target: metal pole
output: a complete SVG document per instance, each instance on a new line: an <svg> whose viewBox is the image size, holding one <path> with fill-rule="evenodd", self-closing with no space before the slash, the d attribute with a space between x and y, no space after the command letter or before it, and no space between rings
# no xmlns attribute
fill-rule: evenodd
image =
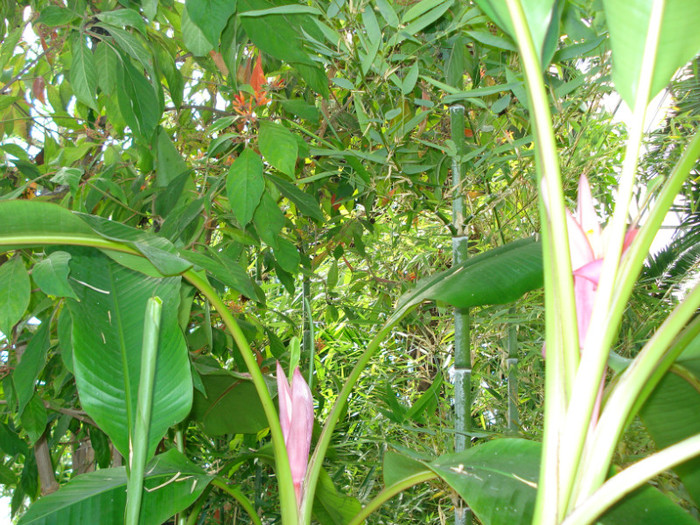
<svg viewBox="0 0 700 525"><path fill-rule="evenodd" d="M471 429L471 376L470 321L468 309L454 309L454 389L455 429L455 451L460 452L469 447L471 442L468 434ZM454 229L452 244L454 266L468 259L468 237L465 230L464 195L462 184L462 166L461 157L464 147L464 120L465 108L461 105L452 105L450 109L451 137L455 147L455 153L452 159L452 222ZM472 512L467 506L457 506L455 510L455 525L464 525L472 522Z"/></svg>

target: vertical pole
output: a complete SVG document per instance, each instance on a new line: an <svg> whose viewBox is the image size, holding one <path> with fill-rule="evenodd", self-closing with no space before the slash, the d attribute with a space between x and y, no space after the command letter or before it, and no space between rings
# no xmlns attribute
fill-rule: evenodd
<svg viewBox="0 0 700 525"><path fill-rule="evenodd" d="M510 323L508 329L507 348L508 346L508 357L506 361L508 380L508 395L507 426L510 433L518 433L520 425L518 407L518 375L517 371L518 361L517 352L518 348L517 343L517 328L515 324ZM515 308L510 308L509 312L512 316L515 312Z"/></svg>
<svg viewBox="0 0 700 525"><path fill-rule="evenodd" d="M470 446L470 439L468 433L471 429L471 372L470 321L468 309L454 308L454 374L455 444L455 452L461 452ZM454 231L452 243L454 265L459 264L468 258L468 237L465 230L464 193L462 186L462 164L461 157L464 147L464 118L465 108L461 105L452 105L450 109L451 138L455 146L455 154L452 159L452 189L453 193L452 220ZM458 506L455 510L455 525L464 525L472 522L472 512L467 506Z"/></svg>

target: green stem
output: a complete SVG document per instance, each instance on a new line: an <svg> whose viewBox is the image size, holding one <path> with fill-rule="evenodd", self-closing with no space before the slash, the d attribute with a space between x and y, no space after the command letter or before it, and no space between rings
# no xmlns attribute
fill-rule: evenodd
<svg viewBox="0 0 700 525"><path fill-rule="evenodd" d="M398 494L417 484L432 480L438 477L434 472L428 471L412 475L382 490L354 517L349 521L347 525L360 525L374 512L382 505Z"/></svg>
<svg viewBox="0 0 700 525"><path fill-rule="evenodd" d="M212 480L211 484L224 491L236 500L247 514L248 514L255 525L262 525L262 522L257 514L253 505L250 501L238 488L229 486L224 479L217 477Z"/></svg>
<svg viewBox="0 0 700 525"><path fill-rule="evenodd" d="M676 336L690 319L695 315L700 304L700 287L695 287L685 300L675 308L622 375L607 401L604 409L582 461L585 466L578 490L578 502L583 500L604 482L618 441L631 415L631 410L637 403L642 391L649 386L652 376L656 376L659 381L666 370L658 370L660 362L665 361L665 369L669 368L677 356L664 360L664 355ZM685 345L677 345L674 353L680 353Z"/></svg>
<svg viewBox="0 0 700 525"><path fill-rule="evenodd" d="M591 523L613 504L657 475L686 461L700 455L700 435L696 435L653 454L625 469L608 480L571 512L562 525L583 525Z"/></svg>
<svg viewBox="0 0 700 525"><path fill-rule="evenodd" d="M637 163L642 141L644 123L654 67L657 47L663 14L663 2L653 2L647 37L626 150L618 190L614 214L608 226L609 236L606 242L606 251L589 327L606 327L599 330L590 330L587 335L580 368L575 380L564 429L562 459L567 462L564 472L566 491L574 492L574 483L588 467L580 461L600 383L603 377L609 351L613 343L625 307L626 297L612 309L612 302L625 233L629 208L634 188ZM573 497L566 504L568 508L577 498Z"/></svg>
<svg viewBox="0 0 700 525"><path fill-rule="evenodd" d="M192 270L189 270L182 275L205 296L218 312L228 330L233 337L244 360L261 403L270 428L278 478L283 525L297 525L299 519L296 500L287 451L285 446L278 415L271 396L254 355L243 333L235 319L216 292L206 280Z"/></svg>
<svg viewBox="0 0 700 525"><path fill-rule="evenodd" d="M381 343L394 325L411 309L403 312L397 312L389 318L383 327L374 337L349 374L329 414L310 460L304 485L304 494L300 514L300 524L310 524L314 495L323 462L331 440L332 434L339 419L343 408L358 379L370 360L378 350Z"/></svg>
<svg viewBox="0 0 700 525"><path fill-rule="evenodd" d="M556 523L566 507L570 481L564 472L574 470L575 458L561 458L562 421L568 401L567 391L573 383L579 360L579 350L571 265L569 256L565 209L557 150L551 123L549 103L541 72L541 65L533 43L522 6L518 0L507 0L507 6L511 17L527 83L530 113L534 121L538 184L541 189L540 214L542 222L547 353L547 371L545 379L545 426L542 462L535 512L534 522L543 524ZM571 461L569 465L563 464L562 459Z"/></svg>
<svg viewBox="0 0 700 525"><path fill-rule="evenodd" d="M149 433L151 417L153 392L155 377L159 334L162 310L162 301L157 297L148 298L145 315L142 351L137 404L136 419L133 433L130 437L129 475L127 479L127 498L125 516L125 525L138 525L143 494L144 472L147 460Z"/></svg>

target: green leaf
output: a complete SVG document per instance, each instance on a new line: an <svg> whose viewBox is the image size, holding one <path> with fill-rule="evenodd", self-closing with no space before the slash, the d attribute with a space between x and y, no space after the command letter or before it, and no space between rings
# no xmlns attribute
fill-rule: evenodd
<svg viewBox="0 0 700 525"><path fill-rule="evenodd" d="M150 456L168 428L182 420L190 410L192 399L192 382L186 346L177 321L177 312L179 301L180 277L173 277L160 279L148 277L119 265L95 250L71 249L71 276L81 286L75 286L79 301L68 300L73 322L73 353L76 383L83 408L110 437L116 448L127 458L129 454L129 430L133 427L136 414L136 402L140 373L144 317L147 299L156 295L163 300L163 320L160 331L155 385L148 450Z"/></svg>
<svg viewBox="0 0 700 525"><path fill-rule="evenodd" d="M59 26L68 24L79 17L77 14L71 10L54 5L47 5L41 9L39 18L36 21L36 23L41 23L51 27Z"/></svg>
<svg viewBox="0 0 700 525"><path fill-rule="evenodd" d="M540 450L540 443L519 439L498 439L474 447L462 452L447 455L425 465L429 467L453 488L465 501L484 525L531 525L539 472Z"/></svg>
<svg viewBox="0 0 700 525"><path fill-rule="evenodd" d="M389 487L410 477L426 472L430 470L419 460L405 456L394 451L390 450L385 453L383 463L383 477L385 486Z"/></svg>
<svg viewBox="0 0 700 525"><path fill-rule="evenodd" d="M117 98L120 111L126 123L137 136L146 142L149 142L160 119L162 110L153 86L143 74L134 67L129 59L122 59L122 67L118 67L118 85Z"/></svg>
<svg viewBox="0 0 700 525"><path fill-rule="evenodd" d="M459 308L492 304L506 304L516 300L526 292L542 287L543 283L543 276L541 246L531 238L513 242L470 258L463 263L418 282L415 289L401 297L392 318L411 306L428 299L442 301Z"/></svg>
<svg viewBox="0 0 700 525"><path fill-rule="evenodd" d="M295 167L298 151L298 145L294 136L288 129L281 125L266 120L261 122L258 140L260 151L266 161L283 173L294 179Z"/></svg>
<svg viewBox="0 0 700 525"><path fill-rule="evenodd" d="M191 267L190 263L178 255L173 245L166 239L145 231L130 227L120 223L97 216L85 214L77 214L91 227L94 232L107 239L123 243L142 253L161 275L179 275Z"/></svg>
<svg viewBox="0 0 700 525"><path fill-rule="evenodd" d="M555 0L522 0L521 4L526 17L535 48L544 69L548 65L554 50L548 48L548 39L552 38L549 34L552 27L558 28L559 21L555 8ZM506 3L498 0L475 0L480 8L507 34L515 40L515 35L510 15ZM558 40L558 33L553 39Z"/></svg>
<svg viewBox="0 0 700 525"><path fill-rule="evenodd" d="M684 439L700 433L700 421L697 416L700 410L700 339L698 335L689 345L656 387L640 411L640 416L658 449L665 448ZM689 494L698 505L700 501L700 458L695 458L673 469L679 476Z"/></svg>
<svg viewBox="0 0 700 525"><path fill-rule="evenodd" d="M34 265L32 272L32 277L45 294L61 297L69 297L78 299L68 280L70 254L62 251L56 251L51 254Z"/></svg>
<svg viewBox="0 0 700 525"><path fill-rule="evenodd" d="M82 523L90 523L102 525L123 525L126 496L126 472L125 467L98 470L75 477L56 492L41 498L32 505L18 522L22 525L42 525ZM175 514L184 510L196 500L214 477L210 475L172 448L166 453L156 456L147 467L140 525L161 525Z"/></svg>
<svg viewBox="0 0 700 525"><path fill-rule="evenodd" d="M181 28L183 37L183 41L185 48L192 52L194 56L199 57L206 56L213 50L213 46L199 26L194 23L191 19L188 10L186 9L182 12L181 23Z"/></svg>
<svg viewBox="0 0 700 525"><path fill-rule="evenodd" d="M75 196L78 189L81 178L85 171L81 168L77 168L61 167L49 181L69 186L72 195Z"/></svg>
<svg viewBox="0 0 700 525"><path fill-rule="evenodd" d="M78 38L74 43L72 50L72 60L69 78L75 95L79 101L95 110L98 110L96 98L97 82L97 71L94 62L94 57L91 50L87 46L83 38Z"/></svg>
<svg viewBox="0 0 700 525"><path fill-rule="evenodd" d="M134 28L144 35L146 34L146 24L141 16L138 12L131 9L119 9L111 11L106 11L96 14L96 17L103 22L116 26L134 27Z"/></svg>
<svg viewBox="0 0 700 525"><path fill-rule="evenodd" d="M630 108L634 108L636 94L643 60L647 60L643 53L647 39L647 30L651 19L652 0L631 0L623 2L604 0L603 4L609 29L613 63L613 80L617 91ZM669 0L664 2L663 18L649 97L650 100L669 83L676 70L685 64L700 51L700 33L697 29L700 25L700 3L694 0Z"/></svg>
<svg viewBox="0 0 700 525"><path fill-rule="evenodd" d="M20 257L14 257L0 266L0 332L11 340L12 328L22 317L29 304L30 298L30 282L28 274ZM0 204L0 211L5 208L3 205L13 201L7 201ZM4 221L0 220L0 227Z"/></svg>
<svg viewBox="0 0 700 525"><path fill-rule="evenodd" d="M187 13L193 23L197 25L208 41L214 48L218 48L221 34L228 22L228 20L236 11L236 0L186 0L185 4Z"/></svg>
<svg viewBox="0 0 700 525"><path fill-rule="evenodd" d="M146 70L150 72L152 70L153 60L150 48L147 46L142 37L110 24L98 24L109 32L112 37L119 48L138 62Z"/></svg>
<svg viewBox="0 0 700 525"><path fill-rule="evenodd" d="M262 197L259 205L254 214L254 222L256 230L265 243L274 248L278 247L278 236L285 222L285 218L274 199L270 196L269 192L265 192Z"/></svg>
<svg viewBox="0 0 700 525"><path fill-rule="evenodd" d="M541 444L521 439L496 439L461 452L442 456L433 462L423 462L452 487L465 501L484 525L530 525L532 521L539 471ZM642 525L689 525L696 522L691 516L651 485L646 485L632 493L595 521L604 525L626 525L632 523Z"/></svg>
<svg viewBox="0 0 700 525"><path fill-rule="evenodd" d="M155 144L157 164L156 165L156 185L160 187L166 187L174 180L188 170L188 167L180 154L175 147L169 135L164 128L159 127L157 133Z"/></svg>
<svg viewBox="0 0 700 525"><path fill-rule="evenodd" d="M324 525L345 525L351 521L362 509L362 505L356 498L343 494L337 490L330 476L323 468L319 474L318 484L314 496L313 513L316 519Z"/></svg>
<svg viewBox="0 0 700 525"><path fill-rule="evenodd" d="M278 59L291 63L313 65L303 47L303 41L296 27L303 21L302 25L308 27L314 24L308 15L289 15L275 14L262 17L254 17L244 16L240 17L241 24L246 33L256 46L264 52ZM276 7L273 3L263 0L238 0L238 14L243 14L249 11L258 11Z"/></svg>
<svg viewBox="0 0 700 525"><path fill-rule="evenodd" d="M25 409L35 392L35 385L38 378L46 363L46 357L49 346L50 320L44 320L39 326L26 348L19 363L13 372L12 377L18 404L18 414L21 417Z"/></svg>
<svg viewBox="0 0 700 525"><path fill-rule="evenodd" d="M246 148L234 162L229 170L226 187L230 206L239 224L244 227L252 220L254 212L259 203L265 188L265 183L263 177L263 163L259 156L250 149Z"/></svg>
<svg viewBox="0 0 700 525"><path fill-rule="evenodd" d="M215 252L210 247L208 255L202 253L191 251L181 253L187 260L205 270L218 280L227 286L251 299L256 298L257 294L250 278L242 267L234 261L222 258L222 255Z"/></svg>
<svg viewBox="0 0 700 525"><path fill-rule="evenodd" d="M30 441L30 444L34 444L42 435L46 429L47 419L47 411L41 398L36 393L33 394L23 411L20 417L22 428L26 431Z"/></svg>
<svg viewBox="0 0 700 525"><path fill-rule="evenodd" d="M283 238L277 240L278 246L274 250L275 257L280 267L285 271L291 274L294 274L298 272L300 261L300 255L295 245L289 241Z"/></svg>
<svg viewBox="0 0 700 525"><path fill-rule="evenodd" d="M95 49L95 61L97 69L98 77L97 81L100 88L105 95L112 95L117 88L118 76L118 58L116 53L106 42L99 42Z"/></svg>
<svg viewBox="0 0 700 525"><path fill-rule="evenodd" d="M199 392L195 391L191 417L202 424L207 435L214 436L229 434L254 434L268 427L263 408L253 384L248 380L234 375L224 370L208 373L200 372L201 379L206 391L206 397Z"/></svg>
<svg viewBox="0 0 700 525"><path fill-rule="evenodd" d="M283 196L290 200L298 209L304 215L320 222L324 221L324 217L317 200L311 195L299 189L296 185L278 177L268 175L267 179L271 180Z"/></svg>

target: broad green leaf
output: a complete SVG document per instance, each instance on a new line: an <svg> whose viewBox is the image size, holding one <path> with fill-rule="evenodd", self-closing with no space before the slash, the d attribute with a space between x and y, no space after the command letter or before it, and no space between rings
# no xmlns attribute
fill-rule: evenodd
<svg viewBox="0 0 700 525"><path fill-rule="evenodd" d="M541 287L543 283L542 257L540 244L532 239L525 239L513 242L470 258L463 263L418 282L415 289L401 298L392 317L399 315L411 306L428 299L442 301L459 308L492 304L506 304L516 300L525 293Z"/></svg>
<svg viewBox="0 0 700 525"><path fill-rule="evenodd" d="M192 22L197 25L211 45L215 48L219 48L219 42L220 36L225 27L229 19L236 11L236 0L186 0L186 10Z"/></svg>
<svg viewBox="0 0 700 525"><path fill-rule="evenodd" d="M613 80L617 91L630 108L634 108L635 99L640 79L642 63L647 60L643 53L647 39L647 31L650 21L653 0L631 0L623 2L604 0L603 4L610 35L613 65ZM651 85L650 99L660 92L670 81L676 70L685 64L700 51L700 33L697 29L700 25L700 3L695 0L658 0L664 5L663 18Z"/></svg>
<svg viewBox="0 0 700 525"><path fill-rule="evenodd" d="M164 128L159 127L156 134L157 135L155 143L157 165L156 163L156 184L160 187L166 187L174 180L189 170L187 165L171 140L169 135Z"/></svg>
<svg viewBox="0 0 700 525"><path fill-rule="evenodd" d="M256 230L263 241L273 248L277 247L278 236L285 222L285 218L274 199L270 196L269 192L265 192L262 197L259 205L254 214L254 223Z"/></svg>
<svg viewBox="0 0 700 525"><path fill-rule="evenodd" d="M301 190L294 184L275 176L266 177L273 182L282 195L291 201L297 207L300 212L306 216L321 222L325 219L316 198L309 194Z"/></svg>
<svg viewBox="0 0 700 525"><path fill-rule="evenodd" d="M313 508L313 513L316 519L323 525L345 525L351 521L362 509L361 503L355 498L344 494L338 491L330 476L323 468L320 473L314 499Z"/></svg>
<svg viewBox="0 0 700 525"><path fill-rule="evenodd" d="M536 51L544 69L548 65L554 51L549 40L558 41L558 12L555 6L555 0L522 0L522 6L525 14ZM498 0L475 0L480 8L507 34L515 40L515 36L510 15L506 3Z"/></svg>
<svg viewBox="0 0 700 525"><path fill-rule="evenodd" d="M95 110L98 109L96 100L97 82L97 73L92 52L87 46L83 38L78 38L74 43L72 50L72 60L70 72L70 82L76 97L79 101Z"/></svg>
<svg viewBox="0 0 700 525"><path fill-rule="evenodd" d="M201 380L206 390L206 397L199 392L195 390L191 418L201 423L207 435L214 436L229 434L254 434L268 427L267 421L262 406L253 384L249 380L235 376L224 370L219 372L207 373L200 373Z"/></svg>
<svg viewBox="0 0 700 525"><path fill-rule="evenodd" d="M70 254L62 251L56 251L51 254L34 265L32 272L33 279L37 283L44 293L60 297L66 297L77 298L68 280Z"/></svg>
<svg viewBox="0 0 700 525"><path fill-rule="evenodd" d="M295 168L298 152L298 146L297 141L293 134L286 128L280 124L274 123L266 120L261 122L258 139L258 144L262 155L269 163L283 173L294 179Z"/></svg>
<svg viewBox="0 0 700 525"><path fill-rule="evenodd" d="M119 467L99 470L75 477L55 493L42 497L31 506L19 521L19 525L42 525L87 523L101 525L123 525L126 496L126 467ZM177 513L186 509L198 498L213 478L199 467L175 450L171 449L163 454L156 456L147 467L140 525L160 525Z"/></svg>
<svg viewBox="0 0 700 525"><path fill-rule="evenodd" d="M47 412L43 402L39 395L34 393L24 409L20 417L22 428L26 431L29 438L30 444L34 444L42 435L46 429L47 421Z"/></svg>
<svg viewBox="0 0 700 525"><path fill-rule="evenodd" d="M35 384L46 363L47 352L49 347L50 321L47 319L41 323L26 348L19 363L13 372L12 377L18 404L18 413L21 417L25 408L30 401L35 391Z"/></svg>
<svg viewBox="0 0 700 525"><path fill-rule="evenodd" d="M275 256L278 263L283 270L291 274L294 274L298 272L300 261L300 255L295 245L289 241L281 237L278 241L278 246L274 250Z"/></svg>
<svg viewBox="0 0 700 525"><path fill-rule="evenodd" d="M145 70L150 72L153 64L153 60L150 48L146 44L141 36L136 33L135 34L110 24L103 23L99 25L106 29L112 37L119 48L138 62Z"/></svg>
<svg viewBox="0 0 700 525"><path fill-rule="evenodd" d="M244 227L252 220L254 212L259 203L265 188L265 183L263 177L263 163L259 156L247 147L234 162L228 172L226 187L230 206L239 224Z"/></svg>
<svg viewBox="0 0 700 525"><path fill-rule="evenodd" d="M96 250L71 249L71 277L80 285L75 288L80 301L68 300L73 322L73 354L76 382L82 407L109 436L122 455L129 456L129 429L133 427L140 372L142 339L145 308L148 298L157 295L163 300L163 321L161 325L148 452L150 456L169 427L182 420L190 410L192 399L192 382L185 342L177 321L177 311L179 302L180 277L173 277L160 279L148 277L119 265Z"/></svg>
<svg viewBox="0 0 700 525"><path fill-rule="evenodd" d="M430 470L419 460L405 456L394 451L390 450L385 453L383 463L383 476L384 484L388 487L405 479Z"/></svg>
<svg viewBox="0 0 700 525"><path fill-rule="evenodd" d="M0 449L6 454L12 456L19 454L26 455L28 454L28 448L26 442L22 440L16 432L9 427L6 423L0 421Z"/></svg>
<svg viewBox="0 0 700 525"><path fill-rule="evenodd" d="M97 82L102 92L108 95L112 95L117 88L118 76L117 65L118 58L117 54L109 45L104 42L99 42L95 49L95 60L98 76Z"/></svg>
<svg viewBox="0 0 700 525"><path fill-rule="evenodd" d="M415 62L408 70L404 79L402 87L402 93L407 96L414 88L418 78L419 69L418 62Z"/></svg>
<svg viewBox="0 0 700 525"><path fill-rule="evenodd" d="M668 373L661 380L640 411L640 416L658 449L667 447L684 439L700 433L700 420L697 416L700 412L700 336L697 336L687 347ZM695 458L673 469L681 479L686 489L697 505L700 501L700 458Z"/></svg>
<svg viewBox="0 0 700 525"><path fill-rule="evenodd" d="M69 186L72 195L75 196L82 176L85 171L81 168L77 168L61 167L49 181Z"/></svg>
<svg viewBox="0 0 700 525"><path fill-rule="evenodd" d="M214 250L210 249L208 255L193 251L182 252L182 256L195 265L207 271L213 277L225 285L242 294L249 298L253 299L257 297L256 291L250 278L242 267L234 261L223 259L221 254L217 254Z"/></svg>
<svg viewBox="0 0 700 525"><path fill-rule="evenodd" d="M36 23L41 23L51 27L59 26L69 24L79 16L74 12L72 10L54 5L47 5L41 9L39 18L37 19Z"/></svg>
<svg viewBox="0 0 700 525"><path fill-rule="evenodd" d="M97 216L85 214L76 214L91 227L94 232L107 239L123 243L142 253L162 275L178 275L190 268L191 264L179 256L173 245L166 239L145 231Z"/></svg>
<svg viewBox="0 0 700 525"><path fill-rule="evenodd" d="M161 108L154 87L143 74L132 65L130 60L123 57L121 63L123 67L118 67L118 86L117 97L120 111L125 122L138 137L149 143L161 115Z"/></svg>
<svg viewBox="0 0 700 525"><path fill-rule="evenodd" d="M424 463L452 487L465 501L484 525L531 525L538 481L541 443L519 439L496 439L460 452L443 456L434 461ZM608 510L597 522L603 525L689 525L697 522L670 499L651 485L645 485Z"/></svg>
<svg viewBox="0 0 700 525"><path fill-rule="evenodd" d="M208 55L213 49L213 45L209 41L202 30L191 19L187 9L182 12L181 25L184 46L196 57L200 57Z"/></svg>
<svg viewBox="0 0 700 525"><path fill-rule="evenodd" d="M103 22L113 25L118 26L132 27L134 28L144 35L146 34L146 24L140 14L132 9L116 9L118 10L100 12L96 14L96 17Z"/></svg>
<svg viewBox="0 0 700 525"><path fill-rule="evenodd" d="M313 65L303 47L303 42L300 34L296 29L296 24L289 21L301 21L310 22L308 15L287 15L276 14L260 17L252 17L246 16L240 17L241 24L248 36L258 48L278 59L295 64L304 64ZM263 0L238 0L238 12L242 14L249 11L258 11L277 7L273 3ZM307 27L312 24L303 24Z"/></svg>
<svg viewBox="0 0 700 525"><path fill-rule="evenodd" d="M484 525L531 525L539 473L540 443L519 439L497 439L471 448L466 451L443 456L432 462L424 463L450 485L465 501Z"/></svg>
<svg viewBox="0 0 700 525"><path fill-rule="evenodd" d="M0 266L0 332L10 340L13 326L21 319L29 304L30 298L30 280L21 258L16 256ZM0 214L6 209L4 205L13 201L0 202ZM5 222L0 215L0 226ZM0 236L4 233L9 233L0 229Z"/></svg>

